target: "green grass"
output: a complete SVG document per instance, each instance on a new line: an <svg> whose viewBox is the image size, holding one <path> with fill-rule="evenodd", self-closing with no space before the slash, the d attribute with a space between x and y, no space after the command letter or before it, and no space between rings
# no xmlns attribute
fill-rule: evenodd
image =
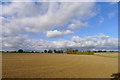
<svg viewBox="0 0 120 80"><path fill-rule="evenodd" d="M118 58L118 56L114 55L94 55L97 56L103 57L114 58Z"/></svg>

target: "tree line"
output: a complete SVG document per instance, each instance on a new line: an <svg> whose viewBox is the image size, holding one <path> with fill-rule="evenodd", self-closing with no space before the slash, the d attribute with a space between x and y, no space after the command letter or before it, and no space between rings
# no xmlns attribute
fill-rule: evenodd
<svg viewBox="0 0 120 80"><path fill-rule="evenodd" d="M60 53L73 54L81 54L92 55L96 52L94 51L89 51L91 50L84 51L80 51L76 49L77 50L75 50L71 48L67 49L66 51L60 50L45 50L41 52L31 51L28 52L21 49L20 49L17 51L10 51L12 52L6 51L9 53Z"/></svg>
<svg viewBox="0 0 120 80"><path fill-rule="evenodd" d="M8 53L64 53L64 51L62 50L45 50L41 52L37 51L25 51L21 49L17 50L19 51L6 51ZM1 51L4 52L5 52L5 51Z"/></svg>

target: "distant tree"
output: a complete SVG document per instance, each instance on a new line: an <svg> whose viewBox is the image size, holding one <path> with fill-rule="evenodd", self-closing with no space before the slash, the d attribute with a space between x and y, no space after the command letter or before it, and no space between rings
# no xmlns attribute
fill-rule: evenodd
<svg viewBox="0 0 120 80"><path fill-rule="evenodd" d="M34 53L34 51L31 51L31 53Z"/></svg>
<svg viewBox="0 0 120 80"><path fill-rule="evenodd" d="M56 49L55 51L54 49L54 53L57 53Z"/></svg>
<svg viewBox="0 0 120 80"><path fill-rule="evenodd" d="M104 51L102 52L106 52L108 51Z"/></svg>
<svg viewBox="0 0 120 80"><path fill-rule="evenodd" d="M78 52L77 48L75 51L76 52Z"/></svg>
<svg viewBox="0 0 120 80"><path fill-rule="evenodd" d="M51 50L49 50L48 53L53 53L53 51Z"/></svg>
<svg viewBox="0 0 120 80"><path fill-rule="evenodd" d="M73 50L74 49L70 48L68 49L67 49L66 53L69 54L73 54Z"/></svg>
<svg viewBox="0 0 120 80"><path fill-rule="evenodd" d="M19 53L23 53L24 51L21 49L18 50Z"/></svg>
<svg viewBox="0 0 120 80"><path fill-rule="evenodd" d="M60 53L63 53L63 50L60 50Z"/></svg>
<svg viewBox="0 0 120 80"><path fill-rule="evenodd" d="M44 53L47 53L47 50L44 50Z"/></svg>
<svg viewBox="0 0 120 80"><path fill-rule="evenodd" d="M4 53L6 51L0 51L0 52Z"/></svg>
<svg viewBox="0 0 120 80"><path fill-rule="evenodd" d="M60 53L60 50L58 50L57 53Z"/></svg>
<svg viewBox="0 0 120 80"><path fill-rule="evenodd" d="M99 51L92 51L96 53Z"/></svg>
<svg viewBox="0 0 120 80"><path fill-rule="evenodd" d="M77 54L78 50L73 50L73 54Z"/></svg>
<svg viewBox="0 0 120 80"><path fill-rule="evenodd" d="M102 50L97 51L100 52L102 52Z"/></svg>

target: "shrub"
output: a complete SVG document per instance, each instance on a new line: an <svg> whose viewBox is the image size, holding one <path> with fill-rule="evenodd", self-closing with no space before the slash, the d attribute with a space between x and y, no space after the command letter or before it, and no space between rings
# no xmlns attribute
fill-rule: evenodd
<svg viewBox="0 0 120 80"><path fill-rule="evenodd" d="M73 49L71 48L69 49L67 49L66 53L69 54L73 54Z"/></svg>
<svg viewBox="0 0 120 80"><path fill-rule="evenodd" d="M24 51L21 49L18 50L19 53L23 53Z"/></svg>
<svg viewBox="0 0 120 80"><path fill-rule="evenodd" d="M44 50L44 53L47 53L47 50Z"/></svg>
<svg viewBox="0 0 120 80"><path fill-rule="evenodd" d="M93 55L94 53L94 51L86 50L88 51L82 51L74 50L71 48L69 49L67 49L66 53L69 54L76 54L89 55Z"/></svg>
<svg viewBox="0 0 120 80"><path fill-rule="evenodd" d="M53 51L51 50L49 50L48 53L53 53Z"/></svg>

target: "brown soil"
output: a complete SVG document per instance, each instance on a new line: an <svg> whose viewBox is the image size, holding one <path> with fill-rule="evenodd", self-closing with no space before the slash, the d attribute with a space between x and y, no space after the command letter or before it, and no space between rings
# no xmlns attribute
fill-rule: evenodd
<svg viewBox="0 0 120 80"><path fill-rule="evenodd" d="M3 73L2 77L5 78L110 78L113 73L117 73L118 71L118 59L116 58L109 58L97 56L91 55L77 55L59 54L51 54L29 53L3 53L3 62L2 67L3 67L2 71Z"/></svg>

